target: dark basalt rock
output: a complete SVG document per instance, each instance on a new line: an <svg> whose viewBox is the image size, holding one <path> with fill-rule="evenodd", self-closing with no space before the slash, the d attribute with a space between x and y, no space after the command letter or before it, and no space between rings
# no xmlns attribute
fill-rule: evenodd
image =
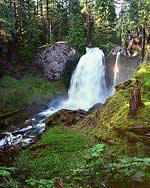
<svg viewBox="0 0 150 188"><path fill-rule="evenodd" d="M100 108L100 106L101 108L103 104L99 103L96 104L88 110L88 113L90 113Z"/></svg>
<svg viewBox="0 0 150 188"><path fill-rule="evenodd" d="M79 121L83 119L87 114L87 112L83 110L71 110L63 109L55 113L46 120L45 125L46 123L46 128L52 127L58 125L65 126L69 127L75 124Z"/></svg>
<svg viewBox="0 0 150 188"><path fill-rule="evenodd" d="M34 61L35 64L40 65L43 71L44 77L48 78L50 80L60 80L62 76L64 70L69 59L73 57L76 53L77 52L64 41L62 41L54 44L49 48L37 56Z"/></svg>

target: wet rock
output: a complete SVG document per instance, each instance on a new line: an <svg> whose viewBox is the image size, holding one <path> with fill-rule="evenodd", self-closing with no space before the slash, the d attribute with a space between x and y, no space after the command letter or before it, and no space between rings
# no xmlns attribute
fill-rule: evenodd
<svg viewBox="0 0 150 188"><path fill-rule="evenodd" d="M40 140L42 134L43 133L39 134L34 137L30 139L28 139L28 142L23 142L18 144L19 147L23 149L26 149L30 146L34 144L38 141Z"/></svg>
<svg viewBox="0 0 150 188"><path fill-rule="evenodd" d="M67 62L66 62L64 70L62 74L62 79L67 89L68 88L69 90L71 78L74 71L78 63L81 56L78 54L73 55Z"/></svg>
<svg viewBox="0 0 150 188"><path fill-rule="evenodd" d="M65 68L66 64L70 58L76 54L76 51L67 44L67 43L63 41L61 42L56 43L42 53L38 55L38 56L34 62L36 64L40 65L44 73L44 76L50 80L60 80L60 79Z"/></svg>
<svg viewBox="0 0 150 188"><path fill-rule="evenodd" d="M33 119L29 119L24 122L25 125L31 126L36 123L37 123L37 121L34 117Z"/></svg>
<svg viewBox="0 0 150 188"><path fill-rule="evenodd" d="M46 128L56 126L56 125L67 126L69 127L75 124L79 121L83 119L87 114L87 112L83 110L69 110L63 109L55 113L46 120L45 125L46 123Z"/></svg>
<svg viewBox="0 0 150 188"><path fill-rule="evenodd" d="M100 106L101 108L103 104L99 103L96 104L87 111L90 113L100 108Z"/></svg>
<svg viewBox="0 0 150 188"><path fill-rule="evenodd" d="M126 80L131 79L131 78L133 74L133 73L139 64L140 62L140 58L138 57L132 57L124 56L121 52L120 58L120 62L118 63L118 67L119 71L117 75L117 80L116 84L120 83L122 82L123 84ZM107 80L106 78L107 84L108 89L109 87L111 88L113 84L114 80L113 81L114 75L114 70L116 58L116 55L109 55L106 59L106 68ZM125 84L129 84L131 83L127 83ZM124 86L123 86L124 88L126 87Z"/></svg>

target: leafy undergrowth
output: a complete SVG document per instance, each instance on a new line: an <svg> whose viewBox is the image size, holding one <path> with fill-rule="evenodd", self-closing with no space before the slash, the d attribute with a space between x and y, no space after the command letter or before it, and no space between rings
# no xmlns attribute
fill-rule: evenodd
<svg viewBox="0 0 150 188"><path fill-rule="evenodd" d="M77 139L80 143L80 147L78 146L73 147L73 150L63 145L64 150L58 151L63 147L58 144L55 150L55 155L53 155L54 152L52 147L49 151L45 152L47 157L38 156L41 151L36 153L37 156L33 155L30 150L37 149L41 145L35 145L25 152L21 153L21 158L16 162L20 162L18 168L10 167L8 168L4 167L0 167L0 179L2 183L0 183L0 187L4 185L7 187L19 188L20 187L27 187L28 184L33 188L99 188L149 188L150 174L150 158L128 157L113 157L107 153L107 146L104 144L98 144L88 149L82 139L78 139L80 135L77 135ZM53 128L54 134L58 143L58 136L63 131L59 128ZM75 136L76 134L74 136L72 131L70 137L67 132L69 140ZM42 143L48 143L45 138ZM77 148L80 153L78 156L77 152ZM44 158L41 162L39 158ZM67 157L64 153L68 152ZM67 139L66 134L65 135L65 139ZM70 146L74 146L71 143ZM63 162L64 166L61 166ZM53 161L58 161L57 163ZM56 164L53 166L54 162ZM69 153L72 152L72 155ZM56 136L55 134L59 134ZM20 167L20 163L22 164Z"/></svg>
<svg viewBox="0 0 150 188"><path fill-rule="evenodd" d="M28 106L34 104L42 104L43 100L47 100L56 93L55 86L56 85L45 79L29 75L25 75L21 80L17 80L11 77L7 76L4 77L0 79L0 95L1 101L0 106L1 108L14 107L23 107Z"/></svg>
<svg viewBox="0 0 150 188"><path fill-rule="evenodd" d="M21 169L22 178L31 178L40 179L44 178L49 179L60 176L64 177L68 175L71 169L75 169L84 164L85 162L84 156L87 149L89 147L87 138L80 133L76 131L66 128L55 127L48 130L43 134L41 138L36 144L32 145L29 149L22 151L19 157L16 161L16 165L15 166L19 169Z"/></svg>

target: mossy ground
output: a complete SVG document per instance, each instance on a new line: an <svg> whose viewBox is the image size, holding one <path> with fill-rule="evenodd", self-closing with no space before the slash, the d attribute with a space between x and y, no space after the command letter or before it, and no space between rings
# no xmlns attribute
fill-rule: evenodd
<svg viewBox="0 0 150 188"><path fill-rule="evenodd" d="M125 83L119 84L116 88L116 92L113 96L109 98L107 103L99 110L91 114L82 121L78 126L78 128L82 128L83 131L89 133L87 128L89 126L90 134L96 137L100 142L104 142L108 144L108 151L111 155L120 156L120 155L125 156L150 156L149 151L149 146L145 145L139 138L134 140L138 142L129 143L127 139L127 135L128 129L136 125L141 125L145 127L150 127L150 64L145 62L139 66L132 79L130 79L130 84ZM133 119L128 118L129 107L130 95L135 85L135 81L136 79L140 80L142 85L141 95L144 106L143 106L137 110L137 116ZM94 126L94 129L90 129Z"/></svg>
<svg viewBox="0 0 150 188"><path fill-rule="evenodd" d="M40 179L45 178L47 179L57 177L63 177L68 176L70 171L77 168L85 163L85 159L84 157L88 148L92 143L83 134L69 128L56 127L48 129L45 133L44 133L39 141L35 144L30 147L26 150L22 151L19 157L15 160L15 165L18 169L22 169L21 171L22 177L26 179L31 177L33 178Z"/></svg>
<svg viewBox="0 0 150 188"><path fill-rule="evenodd" d="M45 79L29 75L25 75L21 80L16 80L16 79L9 76L6 76L0 79L0 100L1 98L0 107L2 108L13 107L21 107L30 106L34 104L42 104L44 100L45 101L47 100L54 95L55 95L58 90L58 87L61 91L61 84L57 82L53 82L53 83Z"/></svg>

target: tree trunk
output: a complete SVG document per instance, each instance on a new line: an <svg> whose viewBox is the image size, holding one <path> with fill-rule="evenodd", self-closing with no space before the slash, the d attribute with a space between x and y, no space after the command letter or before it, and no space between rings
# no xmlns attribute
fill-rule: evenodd
<svg viewBox="0 0 150 188"><path fill-rule="evenodd" d="M134 89L132 93L131 94L130 104L129 109L128 117L132 119L133 118L136 116L136 112L139 107L142 106L143 106L143 104L141 100L141 84L139 80L136 80L136 84Z"/></svg>
<svg viewBox="0 0 150 188"><path fill-rule="evenodd" d="M18 14L19 12L18 16L19 22L19 26L20 34L22 35L23 21L22 22L23 18L23 12L24 0L19 0L19 7Z"/></svg>
<svg viewBox="0 0 150 188"><path fill-rule="evenodd" d="M12 7L12 0L10 0L10 7Z"/></svg>
<svg viewBox="0 0 150 188"><path fill-rule="evenodd" d="M15 0L13 1L13 5L15 20L17 16L16 1Z"/></svg>
<svg viewBox="0 0 150 188"><path fill-rule="evenodd" d="M43 4L42 0L40 0L40 7L41 17L43 17Z"/></svg>
<svg viewBox="0 0 150 188"><path fill-rule="evenodd" d="M50 42L50 33L49 35L50 31L50 25L49 12L49 0L46 0L46 9L47 23L48 37L48 42Z"/></svg>
<svg viewBox="0 0 150 188"><path fill-rule="evenodd" d="M145 43L146 35L145 28L143 28L143 40L142 53L142 61L144 59L145 53Z"/></svg>
<svg viewBox="0 0 150 188"><path fill-rule="evenodd" d="M39 13L39 1L37 0L36 4L37 2L36 10L37 8L37 16Z"/></svg>
<svg viewBox="0 0 150 188"><path fill-rule="evenodd" d="M88 13L86 13L86 46L89 46L91 42L91 27L90 18L90 14Z"/></svg>
<svg viewBox="0 0 150 188"><path fill-rule="evenodd" d="M90 1L88 0L85 1L86 11L86 16L85 20L86 18L85 22L86 36L86 42L85 40L86 46L90 46L92 39L91 24L91 11L89 5Z"/></svg>

